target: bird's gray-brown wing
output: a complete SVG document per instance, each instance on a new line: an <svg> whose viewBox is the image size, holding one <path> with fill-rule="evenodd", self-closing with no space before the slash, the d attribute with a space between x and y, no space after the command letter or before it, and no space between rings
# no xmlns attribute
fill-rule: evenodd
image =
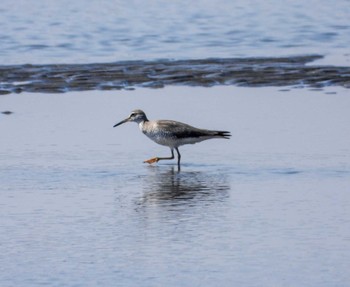
<svg viewBox="0 0 350 287"><path fill-rule="evenodd" d="M223 131L209 130L196 128L187 124L175 121L167 120L161 120L157 122L158 128L162 130L165 133L171 134L174 137L179 139L188 138L214 137L218 137L227 138L227 139L231 136L229 131Z"/></svg>

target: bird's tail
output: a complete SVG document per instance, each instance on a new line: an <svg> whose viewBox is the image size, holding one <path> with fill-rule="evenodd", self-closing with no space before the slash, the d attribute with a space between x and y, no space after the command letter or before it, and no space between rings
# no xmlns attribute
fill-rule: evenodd
<svg viewBox="0 0 350 287"><path fill-rule="evenodd" d="M215 136L221 137L227 139L229 139L231 137L231 133L228 131L215 131Z"/></svg>

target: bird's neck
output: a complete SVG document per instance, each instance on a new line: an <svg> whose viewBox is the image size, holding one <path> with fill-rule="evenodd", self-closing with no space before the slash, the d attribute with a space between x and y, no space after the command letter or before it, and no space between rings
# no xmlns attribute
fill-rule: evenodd
<svg viewBox="0 0 350 287"><path fill-rule="evenodd" d="M142 131L144 127L145 123L146 123L149 121L146 119L138 123L140 130Z"/></svg>

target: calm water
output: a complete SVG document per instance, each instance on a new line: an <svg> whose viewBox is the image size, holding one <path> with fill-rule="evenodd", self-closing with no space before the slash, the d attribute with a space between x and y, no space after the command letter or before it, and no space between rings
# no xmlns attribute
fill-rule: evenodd
<svg viewBox="0 0 350 287"><path fill-rule="evenodd" d="M0 10L0 65L1 70L0 97L0 286L245 286L345 286L349 285L350 239L350 135L350 99L348 90L334 87L315 92L302 85L288 92L270 88L215 87L211 88L167 87L163 89L69 92L62 94L43 93L75 90L60 90L70 81L86 84L96 79L95 74L86 77L78 71L53 74L48 64L73 63L109 63L127 60L153 60L159 69L159 59L185 59L266 57L314 54L325 55L328 63L349 66L350 1L197 1L190 4L186 1L120 1L16 1L2 0ZM164 118L180 120L199 127L232 131L232 139L211 141L181 148L183 165L180 173L171 162L150 166L141 162L153 156L168 155L169 150L156 145L143 136L134 124L111 128L134 108L143 108L151 119ZM32 79L33 75L48 79L52 76L54 85L47 90L47 81ZM102 65L100 76L108 84L107 65ZM18 64L19 76L13 77L11 64ZM44 64L34 73L27 64ZM28 90L35 93L7 94Z"/></svg>
<svg viewBox="0 0 350 287"><path fill-rule="evenodd" d="M350 5L348 0L328 1L324 0L262 1L208 1L202 0L189 3L188 1L166 1L160 0L150 1L146 4L142 1L52 1L20 1L2 0L0 11L0 61L2 65L19 64L114 62L124 60L144 60L165 58L176 59L219 57L223 58L255 56L284 56L306 54L318 54L330 56L332 62L349 65L350 23L349 25Z"/></svg>
<svg viewBox="0 0 350 287"><path fill-rule="evenodd" d="M349 115L350 99L346 90L332 88L326 92L311 92L306 89L282 92L266 88L257 89L228 87L202 88L177 87L154 90L140 89L133 91L50 94L14 94L1 97L2 108L15 112L9 115L0 114L0 156L1 160L0 173L0 286L286 286L347 286L349 281L350 237L349 183L350 179L350 144ZM180 120L200 127L227 129L233 133L232 140L215 140L181 148L183 165L180 173L171 162L150 166L141 162L153 156L167 155L169 150L150 141L131 123L112 129L114 124L127 116L130 110L141 106L151 118L167 118Z"/></svg>

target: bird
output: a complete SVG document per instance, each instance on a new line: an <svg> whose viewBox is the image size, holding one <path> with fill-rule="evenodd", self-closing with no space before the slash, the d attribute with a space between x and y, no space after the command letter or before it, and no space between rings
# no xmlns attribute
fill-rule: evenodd
<svg viewBox="0 0 350 287"><path fill-rule="evenodd" d="M162 160L170 160L174 159L174 149L177 153L177 164L179 169L180 167L181 155L179 151L180 146L188 144L194 144L209 139L218 138L229 139L231 135L230 131L210 130L197 128L181 122L170 120L148 120L145 112L139 109L137 109L132 111L127 118L115 124L113 127L116 127L128 122L135 122L139 125L139 129L149 138L158 144L169 147L171 151L171 156L167 157L154 157L143 162L145 163L152 164Z"/></svg>

